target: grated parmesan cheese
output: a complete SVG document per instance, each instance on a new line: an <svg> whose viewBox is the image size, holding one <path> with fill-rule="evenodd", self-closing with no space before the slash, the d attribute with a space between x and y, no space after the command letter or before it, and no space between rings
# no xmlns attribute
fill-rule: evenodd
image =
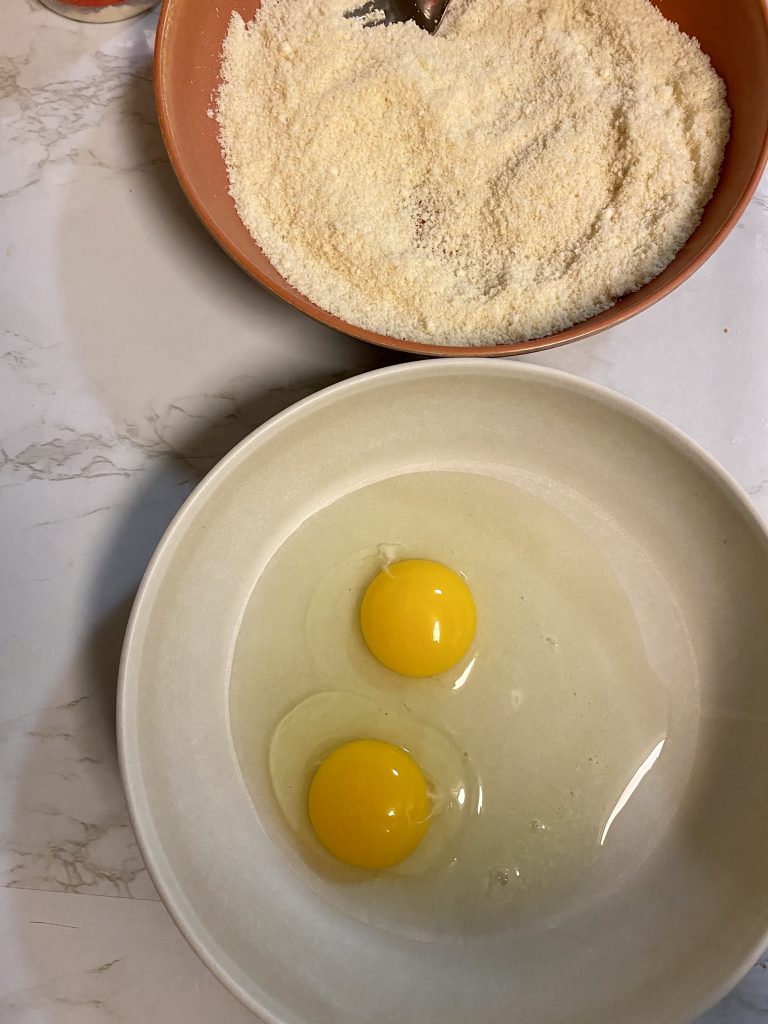
<svg viewBox="0 0 768 1024"><path fill-rule="evenodd" d="M660 15L648 0L453 0L439 33L432 37L412 23L367 28L344 16L352 0L266 0L250 25L233 13L224 49L216 112L232 195L244 224L280 273L315 304L354 324L398 338L454 345L482 345L548 335L589 317L661 273L694 230L716 185L730 124L724 85L697 44Z"/></svg>

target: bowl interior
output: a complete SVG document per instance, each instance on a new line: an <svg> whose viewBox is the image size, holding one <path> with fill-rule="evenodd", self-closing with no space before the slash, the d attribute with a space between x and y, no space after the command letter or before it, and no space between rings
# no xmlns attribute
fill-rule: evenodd
<svg viewBox="0 0 768 1024"><path fill-rule="evenodd" d="M763 616L768 603L768 537L746 500L705 455L659 420L606 391L538 366L456 359L395 367L346 382L297 405L245 441L219 465L184 506L152 562L131 622L121 673L120 730L122 769L139 840L160 892L195 949L245 1003L269 1020L299 1024L389 1024L394 1017L454 1024L518 1021L528 1024L656 1024L690 1019L737 979L763 946L768 920L768 823L763 812L768 800L768 641ZM387 933L343 914L302 881L275 835L269 809L251 803L232 744L227 694L235 640L253 586L277 546L310 514L362 485L403 472L448 466L532 486L579 527L606 537L605 524L626 543L601 542L603 555L630 581L652 567L677 611L676 639L688 644L700 708L698 728L675 805L652 850L609 897L587 902L557 920L446 943ZM666 654L666 626L650 627L645 646L656 657ZM671 716L685 714L683 685L672 675L668 694Z"/></svg>
<svg viewBox="0 0 768 1024"><path fill-rule="evenodd" d="M658 0L656 5L690 35L696 36L726 83L733 116L732 133L718 187L698 229L666 270L646 286L595 317L550 337L512 344L464 349L402 341L349 325L314 305L288 284L265 257L240 220L228 191L226 171L217 139L217 123L209 115L218 81L221 46L233 10L250 19L259 5L258 0L223 0L215 5L194 0L165 0L157 39L155 83L160 122L172 164L190 201L206 227L236 262L271 291L309 315L335 329L375 344L425 355L491 355L518 354L575 340L621 322L664 296L702 264L731 229L756 186L768 152L768 27L763 0Z"/></svg>

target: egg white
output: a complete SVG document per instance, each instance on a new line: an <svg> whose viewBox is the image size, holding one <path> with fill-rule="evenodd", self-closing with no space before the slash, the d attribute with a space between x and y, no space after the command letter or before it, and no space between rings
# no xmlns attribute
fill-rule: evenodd
<svg viewBox="0 0 768 1024"><path fill-rule="evenodd" d="M405 749L419 766L428 782L431 804L430 826L418 848L406 859L387 871L400 875L416 875L449 863L454 851L458 832L468 817L477 812L480 784L468 755L458 750L452 741L437 729L416 717L401 699L376 699L351 690L332 690L313 694L294 707L280 722L273 733L269 753L270 776L277 800L289 826L300 842L323 858L330 857L315 837L307 812L307 796L312 777L324 758L344 743L360 739L382 740ZM359 869L349 868L351 874Z"/></svg>
<svg viewBox="0 0 768 1024"><path fill-rule="evenodd" d="M284 542L257 580L237 638L230 684L230 717L236 754L256 812L268 833L292 855L299 878L344 912L389 930L451 941L482 931L551 922L584 899L605 898L648 853L673 815L693 756L696 715L696 669L658 577L617 526L579 507L579 496L554 494L549 484L535 495L509 482L473 473L422 472L383 480L342 497L310 518ZM418 850L394 869L369 874L341 865L316 842L307 814L308 785L320 760L343 742L378 738L409 750L435 790L435 819ZM414 557L436 560L465 575L477 606L477 634L463 662L434 679L408 679L386 669L369 653L359 629L359 605L368 584L387 561ZM663 751L625 807L620 801L638 769L663 740ZM669 722L666 689L677 687L680 718ZM654 636L670 639L648 651L643 640L643 621ZM631 566L619 581L613 564Z"/></svg>

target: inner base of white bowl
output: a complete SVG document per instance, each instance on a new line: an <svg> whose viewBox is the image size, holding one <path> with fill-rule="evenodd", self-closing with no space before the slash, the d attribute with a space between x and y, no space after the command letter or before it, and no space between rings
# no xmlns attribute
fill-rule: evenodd
<svg viewBox="0 0 768 1024"><path fill-rule="evenodd" d="M693 760L699 720L697 670L685 624L659 570L618 524L581 497L538 475L508 472L504 466L469 466L393 476L345 495L310 517L284 542L256 581L243 617L234 653L230 685L230 722L239 763L261 825L295 868L296 883L356 920L422 940L461 943L478 934L551 928L614 894L661 840L678 808ZM328 857L314 836L307 812L307 789L319 761L341 743L370 737L408 748L430 780L436 811L423 845L406 862L387 872L355 871ZM433 679L409 679L387 670L368 652L359 627L358 610L367 583L391 560L430 558L465 573L478 610L477 630L469 650L459 663Z"/></svg>

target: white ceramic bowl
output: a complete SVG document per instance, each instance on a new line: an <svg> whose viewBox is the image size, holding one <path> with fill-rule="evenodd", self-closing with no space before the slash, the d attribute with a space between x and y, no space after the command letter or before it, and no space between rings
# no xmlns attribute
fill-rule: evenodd
<svg viewBox="0 0 768 1024"><path fill-rule="evenodd" d="M121 762L130 808L147 865L174 919L203 960L244 1003L269 1021L291 1024L387 1024L393 1021L475 1024L670 1024L691 1019L731 986L765 945L768 920L768 536L744 494L706 454L678 431L622 397L575 378L528 365L459 360L395 366L344 382L303 401L256 431L225 458L192 495L173 522L152 561L134 608L121 667L119 726ZM603 552L614 560L639 550L656 566L677 606L697 664L701 714L690 773L656 847L608 900L593 902L553 926L471 937L456 946L393 935L345 917L301 883L271 837L270 811L253 807L241 777L228 722L228 673L240 617L259 572L281 541L313 512L364 484L405 471L450 467L538 482L555 503L572 494L570 516L611 521L628 539L626 549Z"/></svg>

